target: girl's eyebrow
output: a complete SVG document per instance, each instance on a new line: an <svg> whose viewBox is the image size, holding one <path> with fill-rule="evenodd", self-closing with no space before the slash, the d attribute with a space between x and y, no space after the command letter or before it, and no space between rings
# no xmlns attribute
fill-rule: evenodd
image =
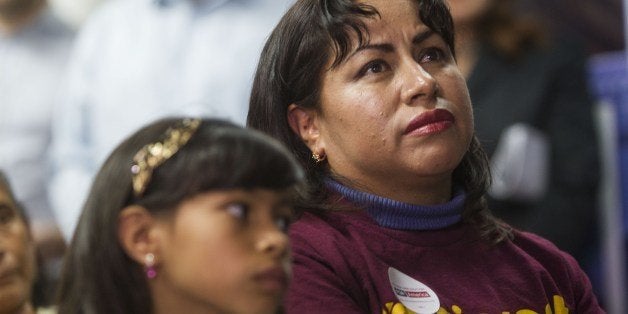
<svg viewBox="0 0 628 314"><path fill-rule="evenodd" d="M394 48L392 44L388 43L374 44L367 43L367 44L360 46L346 58L348 60L361 51L370 49L380 51L386 53L394 52ZM418 45L433 35L435 33L430 29L426 29L428 30L421 31L414 36L412 40L412 45Z"/></svg>

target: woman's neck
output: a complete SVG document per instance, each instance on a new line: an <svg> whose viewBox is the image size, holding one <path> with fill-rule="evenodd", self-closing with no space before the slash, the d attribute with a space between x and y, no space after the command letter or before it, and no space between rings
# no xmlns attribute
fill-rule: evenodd
<svg viewBox="0 0 628 314"><path fill-rule="evenodd" d="M389 179L389 184L371 185L367 182L349 179L338 175L334 175L330 178L348 187L375 195L410 204L421 205L433 205L445 203L451 199L451 180L450 176L439 176L432 178L425 178L419 182L415 177L413 181L399 182L393 185Z"/></svg>
<svg viewBox="0 0 628 314"><path fill-rule="evenodd" d="M380 226L389 228L407 230L432 230L439 229L451 226L461 221L466 197L465 191L461 188L457 189L452 198L445 202L434 205L418 205L401 202L365 192L360 191L343 185L329 178L325 183L327 188L341 195L348 201L358 205L358 207L364 209Z"/></svg>

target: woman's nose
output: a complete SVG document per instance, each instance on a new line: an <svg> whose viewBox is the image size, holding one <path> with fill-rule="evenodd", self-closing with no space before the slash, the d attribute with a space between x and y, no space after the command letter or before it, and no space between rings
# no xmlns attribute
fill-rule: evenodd
<svg viewBox="0 0 628 314"><path fill-rule="evenodd" d="M435 97L438 90L438 85L436 79L418 63L413 60L411 61L407 61L402 64L401 76L402 82L402 99L404 104L412 106L416 104L417 101L426 100L430 100Z"/></svg>

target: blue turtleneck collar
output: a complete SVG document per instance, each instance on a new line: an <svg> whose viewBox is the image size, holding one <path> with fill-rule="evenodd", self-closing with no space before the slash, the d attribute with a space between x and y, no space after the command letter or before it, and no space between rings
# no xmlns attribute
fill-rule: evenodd
<svg viewBox="0 0 628 314"><path fill-rule="evenodd" d="M448 202L443 204L426 206L421 205L417 205L401 202L349 188L331 179L327 179L325 183L328 188L339 193L351 202L364 206L368 214L381 226L394 229L411 230L432 230L444 228L455 224L461 221L466 195L464 190L460 189L456 191L454 197Z"/></svg>

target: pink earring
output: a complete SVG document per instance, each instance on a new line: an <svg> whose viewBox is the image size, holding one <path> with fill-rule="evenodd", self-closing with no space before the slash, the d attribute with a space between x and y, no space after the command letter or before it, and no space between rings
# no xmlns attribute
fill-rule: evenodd
<svg viewBox="0 0 628 314"><path fill-rule="evenodd" d="M147 254L146 254L144 262L145 266L145 270L146 276L148 279L152 279L156 277L157 276L157 272L155 268L155 258L154 254L150 253L149 253Z"/></svg>

